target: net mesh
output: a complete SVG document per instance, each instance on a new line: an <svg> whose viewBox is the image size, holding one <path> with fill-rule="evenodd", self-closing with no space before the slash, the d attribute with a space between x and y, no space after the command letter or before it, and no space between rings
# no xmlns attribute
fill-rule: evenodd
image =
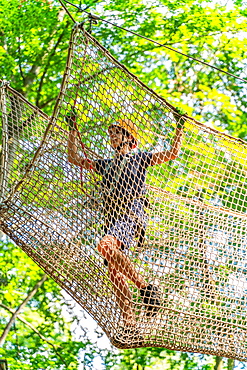
<svg viewBox="0 0 247 370"><path fill-rule="evenodd" d="M64 81L51 119L7 85L1 87L2 148L1 153L0 193L1 197L0 214L1 229L8 235L87 311L92 315L116 346L122 348L156 346L185 351L212 354L246 360L246 276L246 161L247 147L245 142L228 136L178 113L176 109L143 84L115 59L89 34L77 25L72 32ZM109 141L108 126L119 124L120 120L135 124L138 129L138 147L126 155L116 156ZM182 146L172 160L154 165L155 153L171 153L176 145L177 128L184 121ZM68 125L71 121L76 129L69 132Z"/></svg>

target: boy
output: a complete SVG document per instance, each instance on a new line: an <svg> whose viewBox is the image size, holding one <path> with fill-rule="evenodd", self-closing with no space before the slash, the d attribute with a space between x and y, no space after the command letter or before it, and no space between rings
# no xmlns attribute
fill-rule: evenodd
<svg viewBox="0 0 247 370"><path fill-rule="evenodd" d="M71 115L67 118L70 128L68 143L68 162L77 165L89 170L93 170L102 175L102 193L105 210L105 234L96 247L100 254L104 257L115 292L118 305L123 315L124 329L123 336L127 337L130 332L137 334L132 303L132 296L126 280L131 280L140 291L141 296L146 307L146 316L154 316L159 309L160 304L158 287L148 284L136 270L130 260L124 252L134 242L134 238L138 235L141 240L144 236L147 220L145 209L145 183L147 167L157 165L175 159L178 155L181 145L183 125L179 122L177 127L173 144L171 150L157 153L143 152L131 154L132 150L138 146L137 136L137 128L133 122L127 119L120 120L108 128L110 143L115 152L115 159L109 159L90 161L78 155L76 142L77 132L75 125L75 115Z"/></svg>

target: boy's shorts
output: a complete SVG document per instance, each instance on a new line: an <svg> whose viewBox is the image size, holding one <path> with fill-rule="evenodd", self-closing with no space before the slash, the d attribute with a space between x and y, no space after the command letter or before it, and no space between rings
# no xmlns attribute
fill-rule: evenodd
<svg viewBox="0 0 247 370"><path fill-rule="evenodd" d="M112 221L105 229L105 234L114 236L118 240L122 243L121 246L122 250L130 248L134 244L134 240L137 234L140 229L146 229L147 221L147 216L144 210L142 202L138 199L134 199L131 203L128 204L126 208L130 210L131 215L129 214L122 214L120 213L118 218Z"/></svg>

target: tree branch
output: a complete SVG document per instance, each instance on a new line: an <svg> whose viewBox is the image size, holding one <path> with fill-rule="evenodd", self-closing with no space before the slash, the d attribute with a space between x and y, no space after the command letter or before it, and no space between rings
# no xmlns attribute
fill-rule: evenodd
<svg viewBox="0 0 247 370"><path fill-rule="evenodd" d="M43 103L39 105L39 107L41 110L45 107L50 103L53 101L56 101L57 97L54 97L49 99Z"/></svg>
<svg viewBox="0 0 247 370"><path fill-rule="evenodd" d="M49 36L50 40L48 45L46 47L46 52L42 55L38 54L32 66L25 76L21 77L23 78L23 85L26 86L31 85L36 78L40 70L44 60L52 49L53 47L53 37L57 32L57 27L55 27ZM58 19L60 22L65 14L65 11L63 9L59 11L58 15ZM65 26L65 30L67 28L68 22ZM19 91L24 95L22 90Z"/></svg>
<svg viewBox="0 0 247 370"><path fill-rule="evenodd" d="M44 69L43 73L41 77L37 93L36 101L35 106L36 104L39 108L39 102L44 81L46 75L49 67L50 66L50 62L52 58L55 54L56 50L61 42L65 33L66 28L67 30L68 21L67 24L66 24L55 45L48 57L47 62Z"/></svg>
<svg viewBox="0 0 247 370"><path fill-rule="evenodd" d="M40 69L40 66L38 66L34 63L28 73L24 79L24 85L25 87L32 84L34 80L35 80Z"/></svg>
<svg viewBox="0 0 247 370"><path fill-rule="evenodd" d="M19 61L19 68L20 74L24 83L25 80L23 72L22 67L22 66L20 58L21 54L21 47L20 49L21 41L19 36L18 39L18 45Z"/></svg>
<svg viewBox="0 0 247 370"><path fill-rule="evenodd" d="M38 281L32 290L27 296L24 300L16 310L13 314L5 328L0 338L0 346L4 346L3 345L10 330L13 323L20 312L33 297L42 285L48 278L49 277L45 274L44 274L40 281Z"/></svg>

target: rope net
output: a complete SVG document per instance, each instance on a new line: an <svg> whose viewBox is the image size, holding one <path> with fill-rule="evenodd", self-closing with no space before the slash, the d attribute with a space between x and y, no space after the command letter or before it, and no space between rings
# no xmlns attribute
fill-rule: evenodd
<svg viewBox="0 0 247 370"><path fill-rule="evenodd" d="M9 236L88 312L104 330L114 345L121 348L156 346L185 351L212 354L246 360L246 275L246 163L247 145L242 141L228 136L178 113L176 109L143 84L115 59L89 34L77 25L72 32L65 75L53 116L49 118L7 85L1 87L2 150L1 155L1 198L0 215L1 229ZM132 136L125 135L134 145L138 140L138 147L119 157L109 140L109 126L114 130L122 124L132 125ZM170 160L157 164L158 153L172 154ZM138 129L138 134L133 128L134 123ZM180 152L173 152L176 145Z"/></svg>

